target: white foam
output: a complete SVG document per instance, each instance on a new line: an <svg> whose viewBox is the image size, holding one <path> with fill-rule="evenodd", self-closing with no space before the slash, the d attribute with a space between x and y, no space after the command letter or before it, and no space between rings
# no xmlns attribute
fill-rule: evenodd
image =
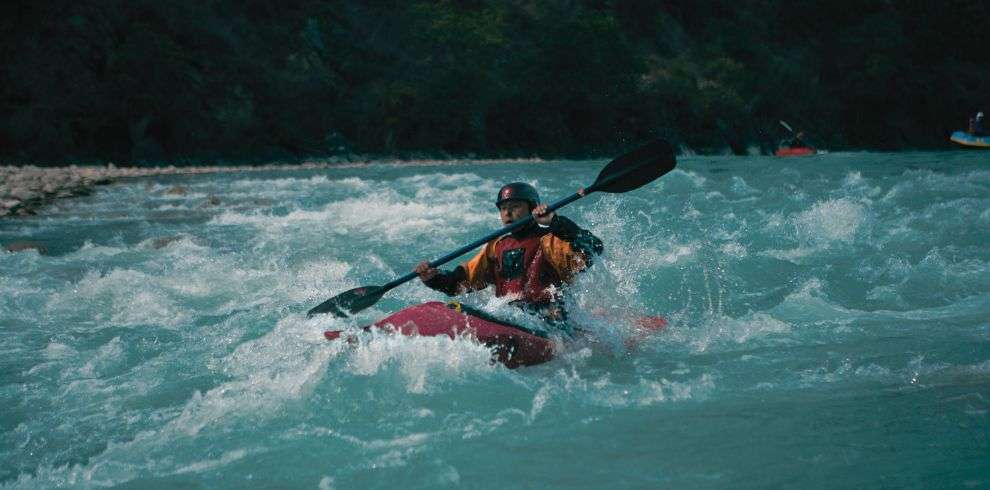
<svg viewBox="0 0 990 490"><path fill-rule="evenodd" d="M333 490L334 486L334 478L327 476L323 476L318 484L319 490Z"/></svg>
<svg viewBox="0 0 990 490"><path fill-rule="evenodd" d="M102 377L105 371L114 367L124 359L125 355L124 344L119 337L114 337L111 341L101 347L90 360L89 359L83 367L79 369L79 374L85 378L95 378Z"/></svg>
<svg viewBox="0 0 990 490"><path fill-rule="evenodd" d="M845 198L817 202L809 209L794 216L793 222L799 237L808 243L819 244L834 242L851 242L855 239L858 232L868 219L866 208L862 205Z"/></svg>
<svg viewBox="0 0 990 490"><path fill-rule="evenodd" d="M113 312L109 320L111 324L126 326L133 326L147 324L155 324L175 327L187 323L191 317L191 312L180 309L177 302L171 298L158 291L138 290L140 291L129 291L126 299L119 297L112 301Z"/></svg>
<svg viewBox="0 0 990 490"><path fill-rule="evenodd" d="M366 449L373 450L400 448L419 446L426 444L431 440L432 435L428 433L414 433L390 439L376 439L368 441L360 441L361 445Z"/></svg>
<svg viewBox="0 0 990 490"><path fill-rule="evenodd" d="M74 260L82 260L103 259L114 256L127 251L126 248L115 247L102 245L94 245L90 240L86 240L82 246L74 252L66 256L67 259Z"/></svg>
<svg viewBox="0 0 990 490"><path fill-rule="evenodd" d="M310 177L300 178L289 177L265 179L255 178L248 178L235 180L227 184L230 188L243 191L254 192L260 189L274 189L300 191L307 190L314 187L323 187L327 186L342 187L354 190L367 190L370 186L369 181L355 177L351 177L332 180L324 175L315 175Z"/></svg>
<svg viewBox="0 0 990 490"><path fill-rule="evenodd" d="M786 224L786 220L782 212L776 211L768 215L765 215L764 231L770 234L775 234L782 230Z"/></svg>
<svg viewBox="0 0 990 490"><path fill-rule="evenodd" d="M695 259L702 245L699 241L681 241L676 237L659 238L655 240L645 240L638 242L624 243L619 240L614 239L606 245L606 259L602 262L608 264L610 270L626 270L632 273L638 273L644 270L650 270L659 267L666 267L678 265Z"/></svg>
<svg viewBox="0 0 990 490"><path fill-rule="evenodd" d="M162 278L150 276L140 271L125 269L114 269L103 276L92 270L69 289L56 292L51 295L46 308L53 312L77 312L81 314L93 315L98 323L106 322L110 325L131 326L146 324L160 325L173 328L188 321L190 312L181 308L162 286Z"/></svg>
<svg viewBox="0 0 990 490"><path fill-rule="evenodd" d="M542 385L533 396L532 403L528 416L528 423L532 424L543 409L547 402L551 394L549 385Z"/></svg>
<svg viewBox="0 0 990 490"><path fill-rule="evenodd" d="M700 189L704 187L708 179L702 175L700 173L688 170L684 170L680 168L674 168L665 178L666 183L670 185L676 185L670 182L673 181L684 181L695 188Z"/></svg>
<svg viewBox="0 0 990 490"><path fill-rule="evenodd" d="M733 175L731 181L732 183L730 187L733 192L739 195L745 196L754 194L758 194L760 191L752 187L741 176Z"/></svg>
<svg viewBox="0 0 990 490"><path fill-rule="evenodd" d="M220 458L216 459L199 461L192 464L180 467L175 472L175 474L198 473L209 470L214 470L222 467L242 459L250 453L244 449L236 449L238 450L224 451Z"/></svg>
<svg viewBox="0 0 990 490"><path fill-rule="evenodd" d="M634 384L619 383L612 380L608 374L592 379L586 379L576 371L561 369L537 392L541 411L556 398L564 396L576 396L585 402L610 408L641 407L703 399L709 396L715 387L714 377L706 373L693 379L671 380L664 377L653 379L647 376L639 376Z"/></svg>
<svg viewBox="0 0 990 490"><path fill-rule="evenodd" d="M723 254L737 258L745 258L748 254L746 247L740 244L735 242L730 242L722 245L720 249Z"/></svg>
<svg viewBox="0 0 990 490"><path fill-rule="evenodd" d="M339 355L342 344L328 344L312 323L297 316L290 316L280 320L271 333L257 339L240 344L235 351L223 360L223 371L235 378L203 393L197 391L186 404L180 416L169 422L165 431L194 436L209 425L228 423L233 419L248 417L272 417L285 402L307 396L326 374L326 368L331 359Z"/></svg>
<svg viewBox="0 0 990 490"><path fill-rule="evenodd" d="M698 352L704 352L727 343L734 344L744 344L750 342L757 342L762 343L772 336L789 333L791 329L790 324L777 318L766 312L750 312L738 318L723 316L716 311L714 315L705 320L701 325L685 329L680 329L676 332L667 335L673 337L676 341L688 343Z"/></svg>
<svg viewBox="0 0 990 490"><path fill-rule="evenodd" d="M397 241L422 237L425 230L485 223L495 223L496 215L490 211L471 212L472 208L467 208L461 203L432 203L427 201L385 200L370 203L364 199L350 199L326 205L320 214L332 215L337 221L337 228L343 228L349 231L359 231L373 233L390 241Z"/></svg>
<svg viewBox="0 0 990 490"><path fill-rule="evenodd" d="M793 215L788 219L794 230L794 236L798 243L796 247L789 249L771 249L760 251L759 255L795 262L842 245L853 244L862 237L868 237L871 231L869 225L872 219L866 205L847 198L819 201L806 210ZM769 215L764 225L764 232L773 235L786 234L782 215L776 213Z"/></svg>
<svg viewBox="0 0 990 490"><path fill-rule="evenodd" d="M441 470L437 476L437 483L444 485L459 485L461 481L460 475L456 468L448 465Z"/></svg>
<svg viewBox="0 0 990 490"><path fill-rule="evenodd" d="M882 193L882 189L877 186L871 186L869 179L863 177L861 171L850 171L844 177L841 185L844 192L850 196L857 196L863 198L873 198L878 196Z"/></svg>
<svg viewBox="0 0 990 490"><path fill-rule="evenodd" d="M404 380L405 388L409 393L426 393L440 389L444 382L475 373L486 373L499 368L491 362L492 355L491 350L483 345L469 338L451 339L445 336L432 337L392 335L380 334L360 343L349 355L346 369L353 374L365 376L373 375L393 364Z"/></svg>
<svg viewBox="0 0 990 490"><path fill-rule="evenodd" d="M350 289L357 286L346 282L347 275L352 270L352 266L348 263L335 260L325 260L317 262L304 264L291 275L294 279L294 286L290 288L288 292L293 300L303 301L325 295L327 291Z"/></svg>
<svg viewBox="0 0 990 490"><path fill-rule="evenodd" d="M820 250L819 248L811 247L797 247L797 248L786 250L767 250L759 253L760 255L787 261L797 262L804 258L811 256Z"/></svg>
<svg viewBox="0 0 990 490"><path fill-rule="evenodd" d="M513 408L502 410L493 416L482 418L472 418L468 421L458 420L462 418L458 416L447 417L446 421L448 427L454 427L460 434L460 438L466 440L482 436L493 433L510 422L510 416L514 416L522 419L526 419L526 414L518 409Z"/></svg>
<svg viewBox="0 0 990 490"><path fill-rule="evenodd" d="M893 306L899 308L906 308L908 305L898 291L897 287L893 285L882 285L871 288L867 293L866 296L868 300L879 303Z"/></svg>
<svg viewBox="0 0 990 490"><path fill-rule="evenodd" d="M430 173L428 174L419 174L399 179L395 182L401 186L410 186L419 188L419 190L430 190L434 189L457 190L485 187L492 191L484 194L494 194L497 189L497 184L494 180L482 178L474 173L456 173L452 174L442 173Z"/></svg>
<svg viewBox="0 0 990 490"><path fill-rule="evenodd" d="M704 373L700 378L691 382L676 382L665 379L655 380L641 379L639 388L643 391L635 401L640 406L651 406L659 403L684 401L708 396L715 386L713 376Z"/></svg>
<svg viewBox="0 0 990 490"><path fill-rule="evenodd" d="M69 346L56 341L50 341L43 352L44 358L51 361L64 359L73 357L77 354L76 350Z"/></svg>
<svg viewBox="0 0 990 490"><path fill-rule="evenodd" d="M787 295L783 301L769 310L768 313L785 322L792 324L813 324L821 322L840 323L847 323L863 314L859 311L846 308L828 300L827 296L824 292L825 284L821 279L814 278L807 281L797 290Z"/></svg>
<svg viewBox="0 0 990 490"><path fill-rule="evenodd" d="M422 240L429 230L485 224L498 224L497 217L493 211L465 205L460 201L437 202L423 201L404 198L393 193L384 192L373 198L367 197L353 198L332 202L317 210L295 210L283 216L260 212L244 213L233 211L226 211L208 221L209 225L249 225L264 229L269 233L278 234L285 233L285 228L314 227L322 233L343 235L356 234L371 236L391 242L405 242L409 240Z"/></svg>
<svg viewBox="0 0 990 490"><path fill-rule="evenodd" d="M965 195L986 195L988 188L986 182L990 181L990 172L984 171L977 171L958 174L947 174L927 169L921 170L909 170L904 173L901 180L889 189L881 199L885 201L903 202L908 204L922 196L930 196L934 194L948 194L952 196Z"/></svg>

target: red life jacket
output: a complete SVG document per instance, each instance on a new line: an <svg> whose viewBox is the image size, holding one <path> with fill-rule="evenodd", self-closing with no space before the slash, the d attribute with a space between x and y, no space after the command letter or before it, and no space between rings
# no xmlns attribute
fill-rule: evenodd
<svg viewBox="0 0 990 490"><path fill-rule="evenodd" d="M561 285L561 281L556 271L544 257L541 246L543 236L550 232L542 229L521 237L510 235L503 237L495 244L494 273L495 293L497 297L513 294L520 295L523 300L529 303L545 303L553 300L553 294L548 288Z"/></svg>

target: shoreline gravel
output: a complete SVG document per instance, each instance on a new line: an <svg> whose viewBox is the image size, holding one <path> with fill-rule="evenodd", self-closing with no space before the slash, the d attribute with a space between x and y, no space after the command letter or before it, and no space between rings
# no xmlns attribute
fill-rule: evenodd
<svg viewBox="0 0 990 490"><path fill-rule="evenodd" d="M318 169L341 165L337 163L303 163L291 165L282 165L272 164L256 166L120 167L110 164L103 166L71 166L67 167L7 166L0 167L0 217L16 217L36 214L37 210L58 199L90 195L96 186L110 184L121 179L155 176L268 171Z"/></svg>
<svg viewBox="0 0 990 490"><path fill-rule="evenodd" d="M159 176L222 173L289 171L366 166L373 163L404 165L434 165L458 161L425 159L421 160L388 160L309 162L290 164L279 164L224 166L117 167L113 164L102 166L41 167L35 166L0 166L0 218L7 218L34 215L41 208L58 199L91 195L96 186L107 185L121 179ZM472 160L479 164L500 163L543 163L542 158L520 158L516 159L492 159Z"/></svg>

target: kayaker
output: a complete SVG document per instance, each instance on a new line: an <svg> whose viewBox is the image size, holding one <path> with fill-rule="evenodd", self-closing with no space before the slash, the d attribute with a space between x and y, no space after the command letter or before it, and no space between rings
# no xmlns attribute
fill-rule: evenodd
<svg viewBox="0 0 990 490"><path fill-rule="evenodd" d="M483 289L494 284L496 297L512 295L517 297L512 303L539 315L552 324L565 325L566 315L559 289L562 285L571 282L576 274L591 265L593 256L602 254L603 244L601 240L569 219L554 212L547 212L547 204L541 204L537 190L528 183L515 182L503 186L498 192L495 203L502 222L506 225L533 215L534 222L512 233L488 242L476 256L451 271L441 271L432 267L425 261L418 264L414 270L428 287L452 296Z"/></svg>
<svg viewBox="0 0 990 490"><path fill-rule="evenodd" d="M976 136L981 136L985 135L983 124L984 115L982 111L978 112L973 120L972 127L972 134Z"/></svg>
<svg viewBox="0 0 990 490"><path fill-rule="evenodd" d="M793 138L788 139L783 142L781 146L789 148L811 148L804 140L805 135L803 131L799 131L794 134Z"/></svg>

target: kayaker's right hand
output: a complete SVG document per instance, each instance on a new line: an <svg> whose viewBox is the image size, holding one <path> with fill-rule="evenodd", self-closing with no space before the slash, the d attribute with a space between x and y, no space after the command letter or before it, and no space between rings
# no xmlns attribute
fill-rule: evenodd
<svg viewBox="0 0 990 490"><path fill-rule="evenodd" d="M424 282L428 281L434 278L439 272L437 268L431 267L428 262L424 261L417 265L413 270L419 275L420 279Z"/></svg>

